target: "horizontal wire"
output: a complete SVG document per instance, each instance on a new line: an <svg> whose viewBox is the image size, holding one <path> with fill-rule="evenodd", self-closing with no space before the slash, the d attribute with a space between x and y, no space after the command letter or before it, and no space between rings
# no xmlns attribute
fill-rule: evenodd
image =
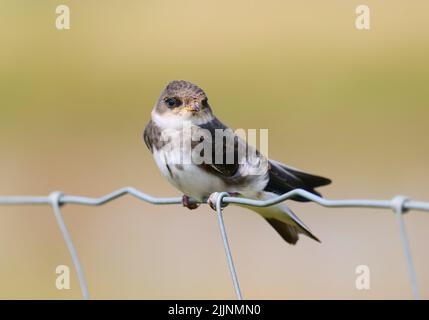
<svg viewBox="0 0 429 320"><path fill-rule="evenodd" d="M259 200L237 197L223 197L221 202L226 203L239 204L258 207L266 207L271 206L292 198L298 195L322 206L327 207L357 207L376 208L395 209L395 198L388 200L351 199L343 200L331 200L320 197L302 189L296 189L282 195L266 200ZM59 200L60 204L76 204L94 206L102 205L114 200L125 195L130 195L136 198L149 203L159 205L182 204L182 197L155 197L144 193L132 187L125 187L112 192L103 196L96 198L63 194ZM0 204L5 205L13 205L28 204L32 205L45 204L51 205L51 197L36 196L0 196ZM403 205L404 211L409 210L429 211L429 203L418 201L406 200ZM190 198L190 203L202 203Z"/></svg>
<svg viewBox="0 0 429 320"><path fill-rule="evenodd" d="M401 240L406 260L411 285L414 297L418 300L419 296L417 285L417 281L402 215L409 210L429 211L429 203L410 200L402 196L397 196L389 200L348 199L344 200L335 200L325 199L302 189L296 189L282 195L266 200L259 200L237 197L232 197L226 192L217 193L216 207L219 226L236 295L238 299L242 299L240 288L222 215L222 204L238 204L257 207L268 207L298 196L305 198L324 207L347 208L381 208L393 210L396 214L400 229ZM60 208L63 204L73 204L93 206L102 205L126 195L130 195L141 200L152 204L161 205L182 204L182 197L155 197L144 193L132 187L124 187L103 196L96 198L63 194L57 190L46 197L40 196L0 196L0 205L50 205L53 209L57 222L62 233L75 267L84 299L90 299L84 275L77 253L63 219ZM190 199L188 204L207 202Z"/></svg>

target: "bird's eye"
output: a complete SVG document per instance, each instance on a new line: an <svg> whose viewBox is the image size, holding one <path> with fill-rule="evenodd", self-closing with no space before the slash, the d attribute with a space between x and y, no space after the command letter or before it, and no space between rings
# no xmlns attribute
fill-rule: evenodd
<svg viewBox="0 0 429 320"><path fill-rule="evenodd" d="M203 99L201 103L202 103L203 107L207 107L208 105L208 99L206 98L204 99Z"/></svg>
<svg viewBox="0 0 429 320"><path fill-rule="evenodd" d="M166 97L165 102L169 107L173 107L176 106L177 102L178 101L174 98L167 98Z"/></svg>
<svg viewBox="0 0 429 320"><path fill-rule="evenodd" d="M179 107L182 103L181 99L170 97L164 99L165 103L167 104L169 108Z"/></svg>

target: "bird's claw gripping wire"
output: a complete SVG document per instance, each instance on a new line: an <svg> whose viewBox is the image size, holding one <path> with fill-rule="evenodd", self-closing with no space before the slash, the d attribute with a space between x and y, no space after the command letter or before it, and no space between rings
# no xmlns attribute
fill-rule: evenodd
<svg viewBox="0 0 429 320"><path fill-rule="evenodd" d="M191 198L186 195L183 195L182 198L182 205L187 208L191 210L197 209L199 207L199 203L193 202L192 203Z"/></svg>
<svg viewBox="0 0 429 320"><path fill-rule="evenodd" d="M213 192L209 197L207 201L207 204L215 211L216 211L216 207L219 197L223 198L224 197L232 197L240 195L236 192ZM221 207L223 208L229 205L227 204L229 203L225 203L221 201Z"/></svg>

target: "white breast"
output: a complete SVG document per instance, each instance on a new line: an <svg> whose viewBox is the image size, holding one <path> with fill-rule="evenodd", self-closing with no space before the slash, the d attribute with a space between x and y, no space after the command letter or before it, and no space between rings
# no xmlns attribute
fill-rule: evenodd
<svg viewBox="0 0 429 320"><path fill-rule="evenodd" d="M240 165L239 172L240 176L249 178L243 179L242 183L238 184L227 185L224 180L215 174L205 170L198 165L193 163L187 158L191 155L190 146L187 148L181 144L183 131L181 126L169 124L167 137L168 135L169 139L163 141L170 141L167 145L158 150L154 148L153 153L154 158L157 165L163 175L170 183L184 194L201 201L215 192L237 192L246 197L252 198L256 197L264 188L269 180L265 170L255 170L259 167L246 162ZM158 121L157 125L165 129L165 121L169 121L172 119L163 119L164 122Z"/></svg>
<svg viewBox="0 0 429 320"><path fill-rule="evenodd" d="M154 158L163 176L166 177L169 182L184 194L192 197L198 200L202 200L208 197L211 193L216 192L227 191L227 187L221 178L209 173L195 164L182 164L176 161L180 155L180 150L179 148L166 152L162 150L154 151Z"/></svg>

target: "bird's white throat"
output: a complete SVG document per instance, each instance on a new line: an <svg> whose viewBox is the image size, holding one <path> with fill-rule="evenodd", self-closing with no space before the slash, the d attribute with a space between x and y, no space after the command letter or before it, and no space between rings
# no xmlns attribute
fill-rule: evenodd
<svg viewBox="0 0 429 320"><path fill-rule="evenodd" d="M211 113L203 113L196 116L183 116L176 114L170 113L166 113L160 114L154 109L151 114L152 121L159 127L162 129L180 129L184 126L189 125L187 126L196 125L202 125L211 121L215 118Z"/></svg>

